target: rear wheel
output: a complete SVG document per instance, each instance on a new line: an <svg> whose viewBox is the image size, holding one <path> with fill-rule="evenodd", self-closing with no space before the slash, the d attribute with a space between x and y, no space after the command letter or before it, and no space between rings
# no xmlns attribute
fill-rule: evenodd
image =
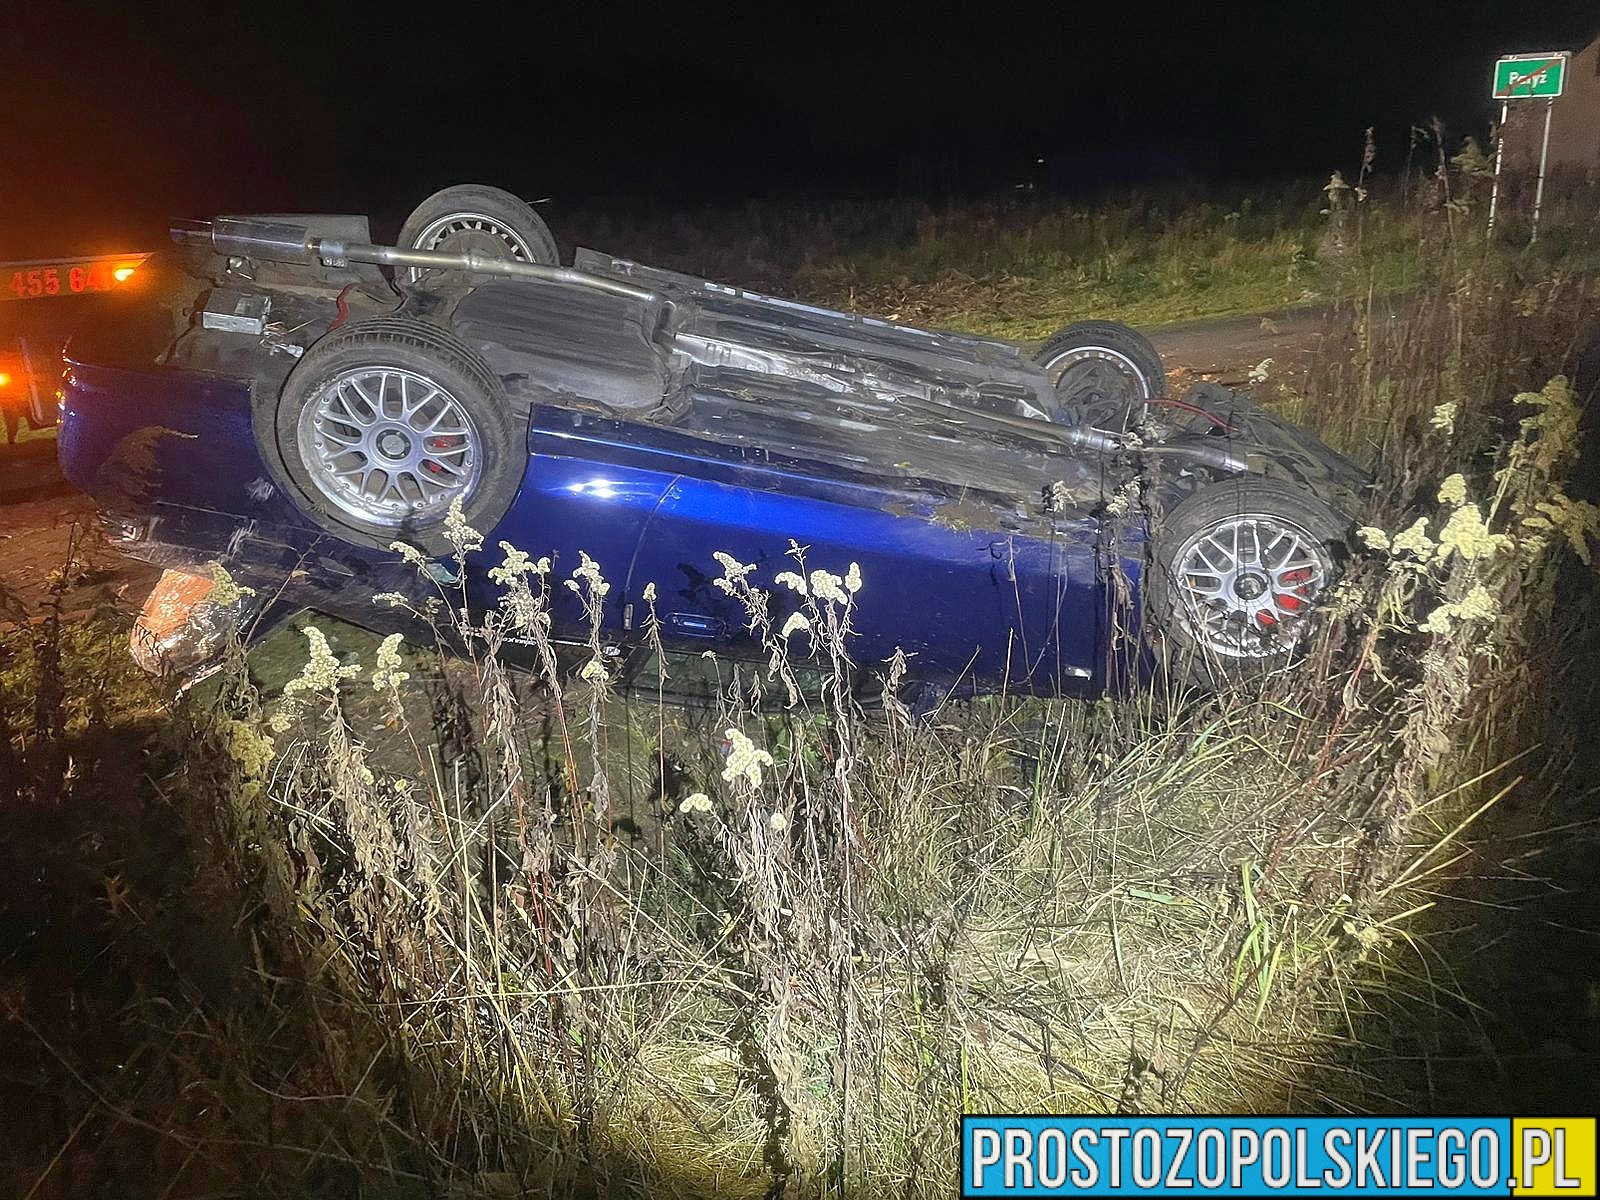
<svg viewBox="0 0 1600 1200"><path fill-rule="evenodd" d="M438 555L451 549L441 527L452 505L459 500L468 524L485 533L504 515L519 483L523 465L500 382L472 350L438 327L407 318L384 318L341 329L310 348L291 373L266 422L257 414L258 433L270 438L287 481L319 523L346 540L385 547L398 538Z"/></svg>
<svg viewBox="0 0 1600 1200"><path fill-rule="evenodd" d="M485 185L467 184L448 187L425 199L410 215L399 233L400 247L457 254L473 252L500 259L554 265L560 260L557 245L546 223L526 202L504 190ZM412 267L397 271L397 281L409 285L425 280L434 284L454 278L457 273L422 271Z"/></svg>
<svg viewBox="0 0 1600 1200"><path fill-rule="evenodd" d="M1165 394L1165 375L1160 355L1148 338L1127 325L1106 321L1083 321L1067 326L1050 338L1034 357L1049 378L1063 407L1090 424L1120 431L1140 422L1146 403Z"/></svg>
<svg viewBox="0 0 1600 1200"><path fill-rule="evenodd" d="M1308 635L1312 610L1334 579L1339 550L1348 523L1309 493L1273 479L1227 479L1197 492L1172 509L1154 544L1146 601L1152 635L1164 657L1184 667L1198 682L1213 683L1274 670L1290 663Z"/></svg>

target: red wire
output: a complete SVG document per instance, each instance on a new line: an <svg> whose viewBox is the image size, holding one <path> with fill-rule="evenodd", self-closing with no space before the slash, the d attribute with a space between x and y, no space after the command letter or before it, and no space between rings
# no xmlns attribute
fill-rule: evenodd
<svg viewBox="0 0 1600 1200"><path fill-rule="evenodd" d="M1153 398L1150 402L1176 408L1204 417L1217 427L1233 433L1234 428L1228 421L1200 407L1181 400L1164 397Z"/></svg>
<svg viewBox="0 0 1600 1200"><path fill-rule="evenodd" d="M329 327L330 333L344 324L348 318L349 312L346 297L349 291L357 285L353 282L346 285L336 297L337 313L336 319Z"/></svg>

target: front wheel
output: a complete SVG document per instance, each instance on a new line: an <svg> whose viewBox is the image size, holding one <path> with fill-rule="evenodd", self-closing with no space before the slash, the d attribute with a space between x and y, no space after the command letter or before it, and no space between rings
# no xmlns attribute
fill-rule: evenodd
<svg viewBox="0 0 1600 1200"><path fill-rule="evenodd" d="M1197 682L1213 684L1276 670L1292 662L1309 634L1313 609L1334 580L1348 522L1309 492L1276 480L1250 478L1222 480L1192 495L1173 508L1154 540L1145 597L1150 638L1160 657L1188 672Z"/></svg>
<svg viewBox="0 0 1600 1200"><path fill-rule="evenodd" d="M401 539L435 555L451 549L442 527L452 506L459 501L468 525L486 533L503 516L519 485L524 465L500 381L471 349L440 328L409 318L381 318L340 329L309 349L290 374L275 404L257 409L257 432L306 510L329 531L349 541L382 547Z"/></svg>
<svg viewBox="0 0 1600 1200"><path fill-rule="evenodd" d="M1147 337L1127 325L1109 321L1081 321L1065 327L1046 341L1034 358L1046 374L1064 410L1076 421L1122 431L1141 421L1147 403L1165 394L1165 373L1159 353Z"/></svg>

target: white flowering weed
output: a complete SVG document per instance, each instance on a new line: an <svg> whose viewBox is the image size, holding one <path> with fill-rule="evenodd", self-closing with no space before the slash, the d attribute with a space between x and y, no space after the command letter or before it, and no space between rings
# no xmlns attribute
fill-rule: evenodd
<svg viewBox="0 0 1600 1200"><path fill-rule="evenodd" d="M586 553L580 552L580 565L573 572L571 578L565 581L565 586L571 591L581 595L586 584L590 596L595 600L602 600L609 592L612 586L604 577L598 564Z"/></svg>
<svg viewBox="0 0 1600 1200"><path fill-rule="evenodd" d="M774 766L774 760L768 752L756 746L754 742L739 729L730 727L725 731L730 747L721 777L728 783L742 781L754 790L762 785L762 768Z"/></svg>
<svg viewBox="0 0 1600 1200"><path fill-rule="evenodd" d="M473 528L465 518L462 497L458 495L452 499L445 520L443 528L445 536L459 556L480 551L483 547L483 535Z"/></svg>
<svg viewBox="0 0 1600 1200"><path fill-rule="evenodd" d="M393 691L410 678L409 673L402 669L402 659L398 650L403 642L403 634L395 633L384 638L376 653L375 664L371 679L375 691Z"/></svg>
<svg viewBox="0 0 1600 1200"><path fill-rule="evenodd" d="M847 604L849 597L843 586L844 582L843 578L825 570L819 569L812 571L810 578L810 590L812 595L823 601L840 604Z"/></svg>
<svg viewBox="0 0 1600 1200"><path fill-rule="evenodd" d="M790 614L779 632L779 636L786 641L796 633L810 631L811 623L804 613L796 611Z"/></svg>

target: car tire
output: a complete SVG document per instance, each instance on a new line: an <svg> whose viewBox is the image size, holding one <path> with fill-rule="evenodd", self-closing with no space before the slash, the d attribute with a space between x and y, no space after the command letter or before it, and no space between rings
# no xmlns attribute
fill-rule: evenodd
<svg viewBox="0 0 1600 1200"><path fill-rule="evenodd" d="M1311 613L1332 585L1344 553L1350 522L1308 491L1278 480L1255 477L1227 479L1204 487L1174 506L1153 535L1144 594L1146 639L1158 663L1203 686L1215 686L1276 671L1292 663L1303 648Z"/></svg>
<svg viewBox="0 0 1600 1200"><path fill-rule="evenodd" d="M274 400L257 404L254 416L257 436L291 495L320 526L350 543L385 548L398 539L437 556L453 550L442 529L452 501L459 497L467 524L485 534L501 519L516 494L525 464L502 385L476 352L446 331L413 318L385 317L338 329L309 348Z"/></svg>
<svg viewBox="0 0 1600 1200"><path fill-rule="evenodd" d="M1048 339L1033 358L1044 369L1066 414L1093 412L1101 426L1107 425L1106 414L1121 415L1116 422L1119 429L1129 428L1141 419L1144 404L1165 394L1166 382L1161 356L1147 337L1127 325L1116 322L1092 320L1070 324Z"/></svg>
<svg viewBox="0 0 1600 1200"><path fill-rule="evenodd" d="M403 248L458 253L473 251L494 257L550 265L559 264L559 250L547 223L525 201L502 189L479 184L464 184L441 189L419 204L403 224L397 243ZM436 287L464 281L464 273L403 268L396 271L396 281L403 285L425 284Z"/></svg>

